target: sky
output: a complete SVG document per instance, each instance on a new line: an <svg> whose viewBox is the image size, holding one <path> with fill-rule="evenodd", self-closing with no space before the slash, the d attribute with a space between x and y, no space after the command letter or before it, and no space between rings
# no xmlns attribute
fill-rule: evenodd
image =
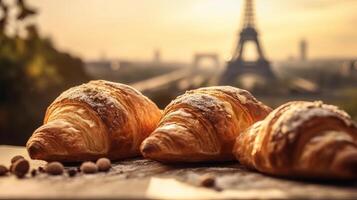
<svg viewBox="0 0 357 200"><path fill-rule="evenodd" d="M61 49L70 52L87 60L97 59L103 57L114 59L128 59L151 60L156 49L160 50L162 59L168 61L181 61L190 62L195 53L218 53L222 60L228 59L236 45L241 23L243 1L239 0L29 0L29 4L39 9L40 13L36 18L41 34L53 39L56 46ZM357 0L256 0L256 22L264 52L270 60L283 60L292 56L297 58L300 39L306 39L308 43L308 54L310 58L357 57Z"/></svg>

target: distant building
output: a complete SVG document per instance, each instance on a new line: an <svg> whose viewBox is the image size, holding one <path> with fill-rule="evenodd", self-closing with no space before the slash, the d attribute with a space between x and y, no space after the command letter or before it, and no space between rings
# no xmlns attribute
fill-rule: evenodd
<svg viewBox="0 0 357 200"><path fill-rule="evenodd" d="M159 49L157 49L154 51L153 62L156 63L160 63L161 61L161 53Z"/></svg>
<svg viewBox="0 0 357 200"><path fill-rule="evenodd" d="M352 77L357 78L357 60L351 60L353 61L348 61L344 62L341 66L341 74L346 77Z"/></svg>
<svg viewBox="0 0 357 200"><path fill-rule="evenodd" d="M307 59L307 41L303 39L300 41L300 60L302 61L306 61Z"/></svg>

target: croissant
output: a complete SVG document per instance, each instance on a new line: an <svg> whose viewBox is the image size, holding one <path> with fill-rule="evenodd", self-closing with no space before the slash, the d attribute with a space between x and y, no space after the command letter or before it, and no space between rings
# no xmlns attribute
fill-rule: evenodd
<svg viewBox="0 0 357 200"><path fill-rule="evenodd" d="M279 176L318 179L340 179L353 178L357 177L357 129L356 125L346 113L331 105L327 105L320 102L291 102L281 106L269 114L265 120L258 122L238 136L233 150L236 157L240 163L258 171L269 174Z"/></svg>
<svg viewBox="0 0 357 200"><path fill-rule="evenodd" d="M76 162L97 159L104 156L113 159L118 159L136 156L140 154L139 148L141 143L155 128L159 121L161 116L161 112L153 102L136 90L129 86L122 84L99 80L94 81L71 88L63 93L48 107L44 120L44 124L35 131L28 141L26 147L31 158L49 161Z"/></svg>
<svg viewBox="0 0 357 200"><path fill-rule="evenodd" d="M232 150L235 139L239 133L257 121L261 120L272 110L258 101L247 91L227 86L221 86L219 87L208 87L189 91L173 100L165 109L161 120L158 126L152 134L148 138L144 140L141 146L141 151L144 157L164 162L186 162L217 161L230 160L234 159Z"/></svg>

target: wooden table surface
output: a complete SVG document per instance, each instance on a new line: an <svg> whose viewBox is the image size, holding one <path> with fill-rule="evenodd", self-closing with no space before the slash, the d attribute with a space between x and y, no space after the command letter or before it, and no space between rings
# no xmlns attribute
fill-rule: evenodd
<svg viewBox="0 0 357 200"><path fill-rule="evenodd" d="M307 182L283 179L271 177L247 170L235 162L228 162L224 163L174 166L164 165L157 162L139 158L116 162L109 173L99 173L92 175L87 175L79 174L75 177L71 178L66 175L58 176L49 176L45 174L41 174L34 177L28 176L23 179L18 179L11 175L0 177L0 199L18 198L25 199L134 199L172 199L244 199L248 198L261 199L294 199L298 198L321 199L357 199L357 182ZM22 155L29 158L24 147L4 146L0 146L0 164L9 165L11 158L15 155ZM206 188L197 186L201 176L208 173L216 177L216 188ZM31 166L33 169L46 163L42 161L31 161Z"/></svg>

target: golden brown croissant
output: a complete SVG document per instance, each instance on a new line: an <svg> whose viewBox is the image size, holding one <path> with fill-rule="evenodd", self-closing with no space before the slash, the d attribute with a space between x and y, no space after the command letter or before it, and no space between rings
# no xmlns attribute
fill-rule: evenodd
<svg viewBox="0 0 357 200"><path fill-rule="evenodd" d="M90 160L96 159L103 156L113 159L125 158L135 156L140 154L139 147L141 143L155 128L161 117L161 112L153 102L134 89L126 85L122 84L99 80L90 82L70 89L62 93L48 108L44 120L44 124L35 131L27 143L27 149L31 158L50 161L55 160L65 162L72 162Z"/></svg>
<svg viewBox="0 0 357 200"><path fill-rule="evenodd" d="M357 177L357 130L356 126L347 114L334 106L324 104L321 102L291 102L281 106L269 114L265 120L258 122L238 136L234 149L234 153L236 157L241 163L259 171L269 174L290 177L315 178L350 178Z"/></svg>
<svg viewBox="0 0 357 200"><path fill-rule="evenodd" d="M173 100L164 110L164 114L157 129L141 144L141 151L144 157L165 162L192 162L222 160L230 160L235 158L232 154L232 149L235 139L239 133L254 123L264 118L271 110L271 109L258 101L247 91L227 86L210 87L189 91Z"/></svg>

